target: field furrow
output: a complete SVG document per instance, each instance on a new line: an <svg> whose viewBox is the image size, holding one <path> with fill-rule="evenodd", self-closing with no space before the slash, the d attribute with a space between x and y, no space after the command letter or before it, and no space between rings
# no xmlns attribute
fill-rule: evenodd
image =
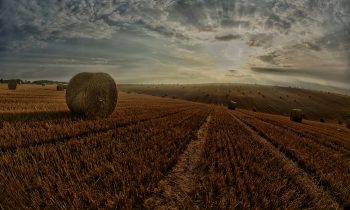
<svg viewBox="0 0 350 210"><path fill-rule="evenodd" d="M302 124L295 123L290 121L289 117L285 117L273 115L262 113L258 113L258 114L246 111L241 110L244 114L248 114L266 122L272 123L278 125L282 127L291 129L293 132L297 132L302 135L308 135L308 137L312 136L318 138L324 139L334 144L339 145L339 147L344 147L349 149L350 145L350 130L348 130L342 126L331 124L319 123L319 122L304 120Z"/></svg>
<svg viewBox="0 0 350 210"><path fill-rule="evenodd" d="M341 153L345 155L350 156L350 144L348 144L345 140L337 138L337 136L328 135L326 136L316 132L304 131L309 129L302 127L305 125L289 125L291 124L285 125L280 122L262 118L258 117L257 118L257 119L262 121L282 128L290 132L300 136L311 140L318 144L322 145L328 148L333 150L337 153Z"/></svg>
<svg viewBox="0 0 350 210"><path fill-rule="evenodd" d="M348 170L350 167L350 162L342 157L344 156L336 153L328 148L314 142L309 139L293 134L278 126L275 126L245 115L235 112L235 116L239 118L248 126L268 141L277 149L294 162L314 179L315 179L320 186L331 194L336 201L341 205L345 203L349 197L350 175Z"/></svg>
<svg viewBox="0 0 350 210"><path fill-rule="evenodd" d="M43 145L48 144L52 144L63 143L76 138L81 138L92 135L109 131L114 129L118 131L119 128L123 128L128 126L132 126L136 124L141 124L149 121L166 118L171 118L172 115L176 115L183 112L183 114L187 116L189 114L197 110L193 108L186 108L188 109L179 110L174 112L170 112L159 116L137 120L125 123L124 124L116 123L113 119L109 122L105 121L103 125L97 126L93 124L88 127L85 125L79 125L86 129L78 129L74 127L69 130L65 130L65 132L58 133L56 132L48 131L43 128L37 133L38 129L32 130L27 130L22 133L27 133L28 135L18 133L19 138L12 137L17 141L13 141L13 139L9 139L10 145L0 146L0 154L8 152L15 152L19 148L23 148ZM61 129L59 128L55 128L54 131ZM48 135L53 133L53 136ZM57 133L59 136L56 137ZM37 138L32 138L35 136ZM3 140L6 141L6 139Z"/></svg>
<svg viewBox="0 0 350 210"><path fill-rule="evenodd" d="M217 191L208 191L204 194L196 194L197 198L205 200L205 206L217 205L223 208L230 206L234 206L238 209L245 209L248 205L252 208L293 208L291 209L328 206L336 209L341 206L334 200L330 194L314 182L312 178L295 163L278 150L266 139L260 136L254 131L248 127L238 118L227 110L221 110L213 117L211 130L202 159L203 168L199 176L198 189L217 189ZM225 180L227 168L221 164L228 161L237 162L233 164L246 166L237 170L244 170L242 177L236 169L234 173L236 178L240 176L244 181L245 189L240 186L239 182L232 182L232 180ZM243 199L238 196L238 200L234 203L230 203L231 195L226 192L249 192L250 199ZM239 158L232 157L232 152L225 148L220 147L219 142L231 142L225 145L233 149ZM227 181L222 186L218 180L223 180Z"/></svg>
<svg viewBox="0 0 350 210"><path fill-rule="evenodd" d="M190 141L195 137L196 132L209 114L210 109L204 107L197 112L180 114L171 117L138 124L133 127L123 128L121 132L110 131L88 136L52 146L41 146L18 150L16 153L3 154L0 158L0 173L2 177L0 187L5 191L0 195L0 199L8 206L20 207L16 200L21 200L23 205L35 208L41 206L43 202L52 207L68 208L72 206L78 208L89 207L103 208L108 207L129 209L141 207L145 196L149 194L161 178L169 172ZM168 127L167 122L171 122L176 121ZM53 163L48 166L48 162Z"/></svg>

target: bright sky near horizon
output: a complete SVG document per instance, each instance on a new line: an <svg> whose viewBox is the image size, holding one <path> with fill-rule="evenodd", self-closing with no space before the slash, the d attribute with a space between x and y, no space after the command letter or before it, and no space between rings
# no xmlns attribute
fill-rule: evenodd
<svg viewBox="0 0 350 210"><path fill-rule="evenodd" d="M84 71L102 71L110 73L119 83L205 83L234 82L294 86L318 89L350 90L350 0L344 0L44 0L2 0L0 4L0 77L6 78L67 80L77 73Z"/></svg>

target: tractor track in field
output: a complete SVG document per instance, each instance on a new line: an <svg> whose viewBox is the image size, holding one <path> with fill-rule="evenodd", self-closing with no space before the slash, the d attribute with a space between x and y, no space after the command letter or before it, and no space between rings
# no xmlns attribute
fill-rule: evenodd
<svg viewBox="0 0 350 210"><path fill-rule="evenodd" d="M199 209L199 208L196 202L192 200L189 194L192 193L193 186L195 182L195 176L198 165L208 133L208 129L211 118L211 115L209 114L206 120L202 125L197 132L197 138L191 141L187 146L185 150L181 155L178 160L176 164L166 176L164 179L159 182L153 193L153 195L145 200L144 205L147 209Z"/></svg>
<svg viewBox="0 0 350 210"><path fill-rule="evenodd" d="M108 127L106 128L93 131L88 131L84 132L74 135L70 135L57 138L48 139L44 141L30 144L26 145L16 146L12 146L4 147L0 148L0 155L2 154L9 153L13 153L17 151L18 149L29 148L46 145L56 145L56 144L69 142L69 141L74 139L87 137L89 136L98 134L121 128L125 128L136 124L143 123L150 121L164 118L184 112L193 109L191 108L187 109L186 109L179 111L169 113L156 117L149 118L136 121L129 122L116 126Z"/></svg>
<svg viewBox="0 0 350 210"><path fill-rule="evenodd" d="M238 149L237 145L233 143L230 141L226 141L227 146L230 157L232 157L233 161L233 168L236 175L237 183L236 181L237 186L240 186L241 191L239 192L238 197L247 206L243 206L243 208L251 209L252 199L251 200L251 195L249 192L247 183L246 179L244 179L246 171L246 167L243 163L242 165L243 160L241 151Z"/></svg>
<svg viewBox="0 0 350 210"><path fill-rule="evenodd" d="M256 134L265 142L270 145L282 156L286 158L293 163L295 167L296 167L303 171L306 175L310 177L314 185L316 186L324 192L326 192L338 206L339 209L346 201L338 194L334 191L332 187L328 181L322 179L317 175L315 170L307 166L307 164L296 157L294 156L293 152L285 148L260 130L255 126L241 119L235 115L231 112L230 111L230 115L240 123L249 131Z"/></svg>

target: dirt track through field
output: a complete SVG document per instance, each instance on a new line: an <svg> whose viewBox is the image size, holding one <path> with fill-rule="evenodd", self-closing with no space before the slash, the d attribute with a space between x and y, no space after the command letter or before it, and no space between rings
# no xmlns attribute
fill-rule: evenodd
<svg viewBox="0 0 350 210"><path fill-rule="evenodd" d="M197 132L197 138L188 144L186 149L179 159L177 163L166 177L158 183L158 187L154 191L153 196L145 200L145 207L149 209L199 209L190 197L189 195L193 187L195 180L195 171L198 165L203 147L207 138L209 123L212 116L208 116L205 122Z"/></svg>

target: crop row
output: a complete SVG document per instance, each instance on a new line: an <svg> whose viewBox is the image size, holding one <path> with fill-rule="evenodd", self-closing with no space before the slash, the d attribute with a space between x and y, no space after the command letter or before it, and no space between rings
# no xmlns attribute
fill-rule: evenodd
<svg viewBox="0 0 350 210"><path fill-rule="evenodd" d="M267 139L260 136L256 132L246 125L237 117L225 109L218 108L212 117L212 120L210 124L208 137L200 163L198 175L198 181L196 189L192 195L197 202L202 204L201 208L213 208L228 209L232 208L241 209L258 208L267 209L290 209L313 208L324 208L325 206L336 209L339 208L339 203L336 202L331 195L315 182L312 177L295 163L272 145Z"/></svg>
<svg viewBox="0 0 350 210"><path fill-rule="evenodd" d="M61 124L50 125L34 128L22 128L8 127L0 135L2 139L0 143L0 150L3 152L14 150L18 147L25 147L33 145L49 143L53 143L57 142L64 141L71 138L88 135L92 133L96 133L103 132L121 127L123 127L137 123L140 123L154 119L163 118L183 112L187 114L192 113L195 108L187 107L180 109L172 109L158 112L153 114L149 112L142 115L135 119L133 118L125 120L120 120L120 118L113 118L106 120L98 120L82 121L78 123L71 123L68 121Z"/></svg>
<svg viewBox="0 0 350 210"><path fill-rule="evenodd" d="M0 196L2 207L15 209L24 207L37 209L42 208L118 208L129 209L142 207L144 197L149 195L160 179L169 172L188 143L196 137L196 132L207 117L210 111L209 107L204 106L190 112L183 111L168 117L160 118L138 123L122 128L113 129L95 134L71 139L63 143L39 145L40 146L19 149L14 153L4 153L0 158L0 189L2 189Z"/></svg>
<svg viewBox="0 0 350 210"><path fill-rule="evenodd" d="M335 200L341 205L345 203L350 196L350 172L349 174L350 163L346 157L349 157L349 151L340 150L336 150L323 142L326 139L318 138L320 139L309 138L290 131L282 126L271 124L250 116L236 112L235 115L239 118L251 128L268 141L277 149L283 153L286 156L295 162L298 166L309 174L309 176L316 180L323 189L331 194L334 200Z"/></svg>
<svg viewBox="0 0 350 210"><path fill-rule="evenodd" d="M138 100L131 101L127 99L121 101L116 111L112 117L108 119L88 120L83 120L77 117L73 117L67 112L44 112L41 117L39 113L26 114L14 112L10 114L7 118L11 118L11 115L16 115L16 121L8 121L4 118L0 123L0 151L5 152L3 151L13 150L18 147L29 146L35 144L39 144L53 142L84 135L88 135L90 133L95 133L129 125L136 123L158 118L166 117L172 115L188 110L192 110L199 106L198 104L191 103L162 101L152 97L139 97ZM138 103L142 100L142 104Z"/></svg>

